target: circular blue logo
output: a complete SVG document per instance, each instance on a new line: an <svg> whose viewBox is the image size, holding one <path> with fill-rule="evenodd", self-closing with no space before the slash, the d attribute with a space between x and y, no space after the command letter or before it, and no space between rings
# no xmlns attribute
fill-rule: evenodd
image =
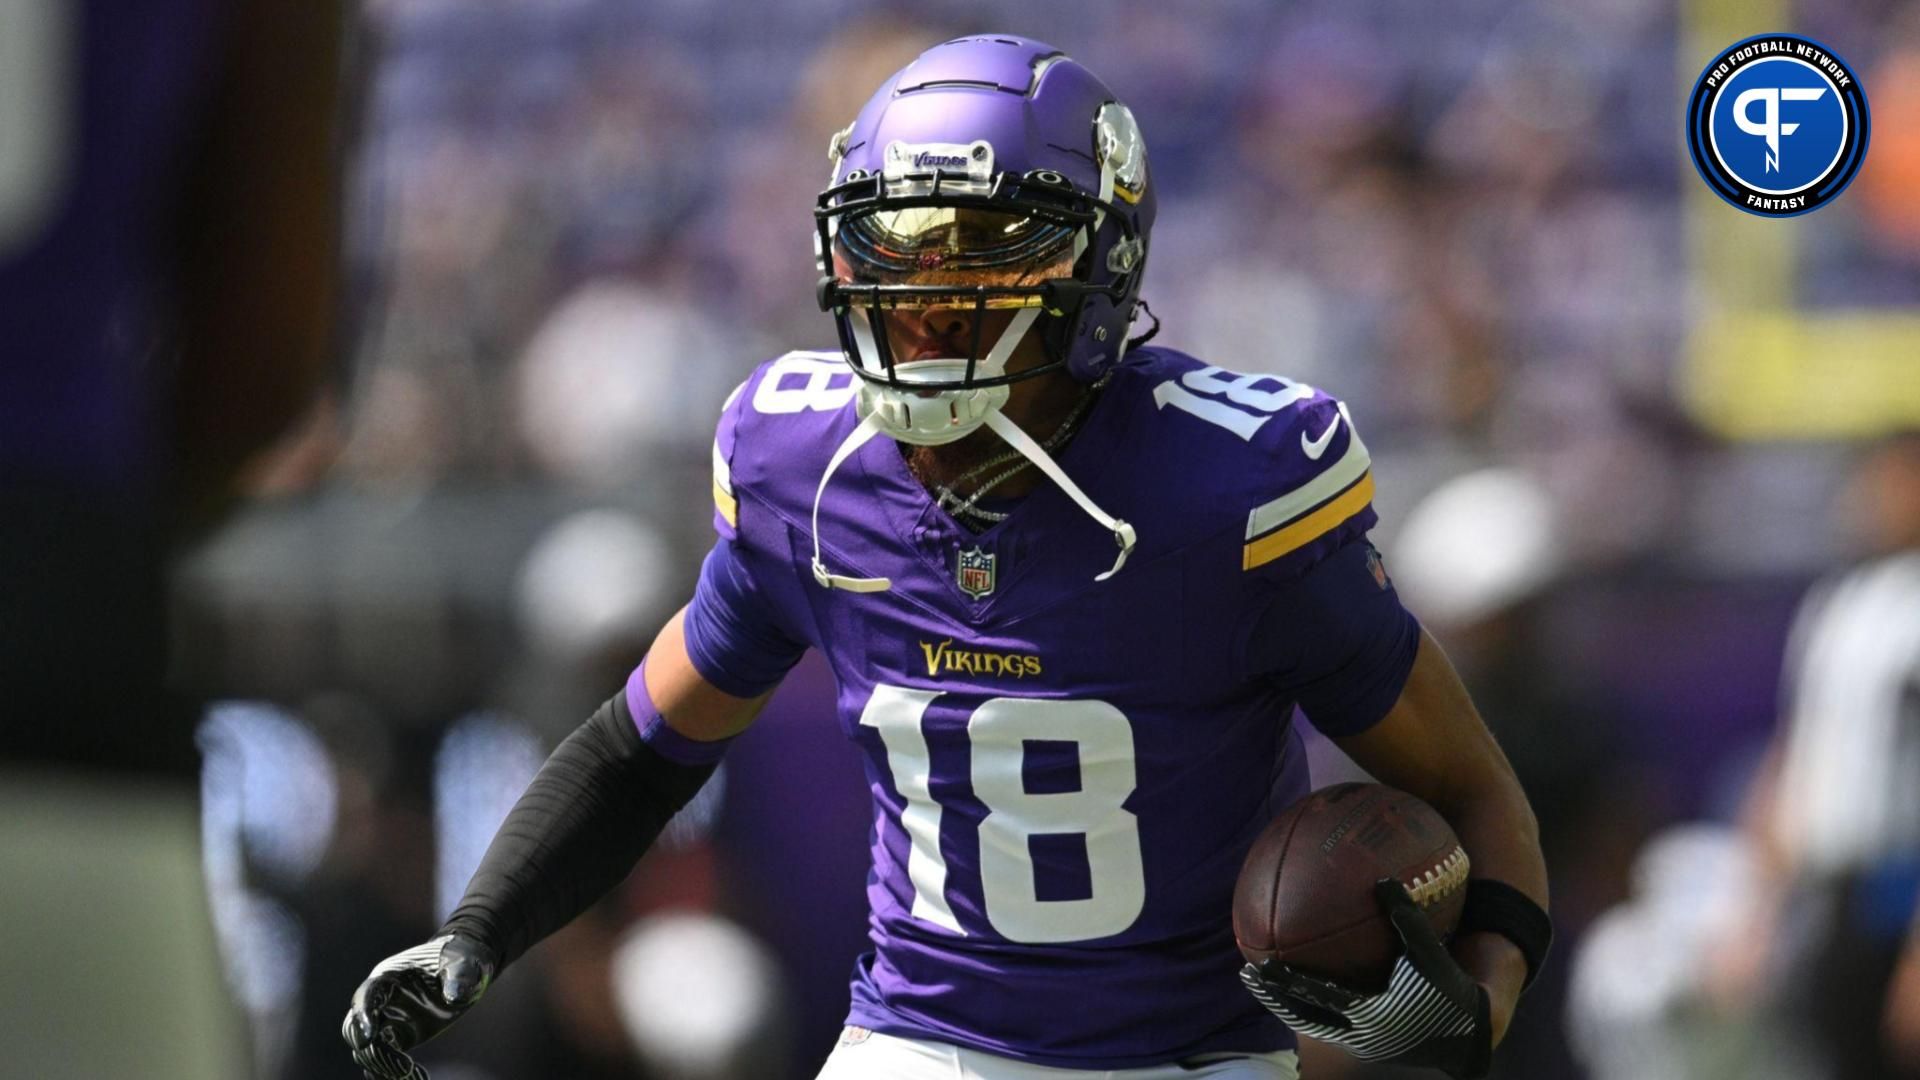
<svg viewBox="0 0 1920 1080"><path fill-rule="evenodd" d="M1688 102L1687 130L1690 153L1696 169L1714 192L1739 209L1761 216L1786 217L1808 212L1836 198L1856 175L1868 146L1869 118L1865 93L1850 66L1820 43L1796 34L1768 34L1742 40L1717 55L1703 71Z"/></svg>

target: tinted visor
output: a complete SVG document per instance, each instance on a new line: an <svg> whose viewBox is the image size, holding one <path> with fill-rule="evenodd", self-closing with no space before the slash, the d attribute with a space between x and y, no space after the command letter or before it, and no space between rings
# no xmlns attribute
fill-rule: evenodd
<svg viewBox="0 0 1920 1080"><path fill-rule="evenodd" d="M849 285L953 286L957 288L1031 286L1072 275L1076 226L1024 214L948 206L921 206L856 213L842 220L833 240L835 274ZM1024 307L1038 302L1038 297L1015 294L987 298L988 307ZM914 297L915 304L938 304L938 296Z"/></svg>

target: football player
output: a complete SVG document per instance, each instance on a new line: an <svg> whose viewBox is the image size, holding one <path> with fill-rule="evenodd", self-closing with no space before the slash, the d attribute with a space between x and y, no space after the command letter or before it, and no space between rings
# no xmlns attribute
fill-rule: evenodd
<svg viewBox="0 0 1920 1080"><path fill-rule="evenodd" d="M869 889L872 949L856 962L848 1024L821 1080L1058 1076L1294 1077L1293 1026L1355 1052L1480 1075L1548 945L1545 874L1528 803L1441 651L1402 607L1371 545L1371 459L1345 405L1315 388L1273 376L1235 374L1133 335L1157 200L1142 134L1129 110L1086 68L1041 42L989 35L939 44L888 81L830 146L831 178L816 207L817 299L839 329L838 351L788 353L759 367L726 402L713 452L716 539L690 603L670 620L624 689L559 747L504 824L460 904L437 937L380 965L355 994L343 1035L373 1077L419 1076L404 1052L468 1009L503 968L622 879L807 648L820 649L837 677L840 732L864 755L876 810ZM1294 705L1376 776L1438 807L1471 853L1475 876L1461 930L1444 946L1419 918L1396 920L1409 946L1386 993L1328 1004L1294 971L1242 969L1228 920L1232 887L1249 845L1274 813L1308 790ZM1410 903L1399 889L1379 900L1402 916Z"/></svg>

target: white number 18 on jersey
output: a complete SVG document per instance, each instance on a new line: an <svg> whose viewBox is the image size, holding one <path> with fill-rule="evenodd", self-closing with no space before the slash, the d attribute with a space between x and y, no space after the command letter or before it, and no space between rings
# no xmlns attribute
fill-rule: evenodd
<svg viewBox="0 0 1920 1080"><path fill-rule="evenodd" d="M1126 717L1107 702L999 697L984 701L967 720L973 794L989 811L978 827L983 908L994 931L1011 942L1054 943L1105 938L1128 929L1144 908L1145 886L1137 819L1121 805L1136 786L1132 729ZM931 763L922 724L927 709L943 692L877 685L859 723L878 730L895 784L906 804L900 819L910 841L908 872L915 889L913 916L963 934L946 897L947 866L939 844L942 807L929 793ZM1080 899L1039 899L1030 836L1073 833L1084 837L1092 895ZM1054 793L1030 793L1022 780L1026 741L1072 742L1079 754L1080 790Z"/></svg>

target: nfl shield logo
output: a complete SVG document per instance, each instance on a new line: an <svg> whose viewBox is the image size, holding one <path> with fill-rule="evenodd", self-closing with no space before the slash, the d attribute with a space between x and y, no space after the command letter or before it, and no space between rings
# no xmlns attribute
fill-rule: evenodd
<svg viewBox="0 0 1920 1080"><path fill-rule="evenodd" d="M957 583L960 589L973 599L978 600L994 592L996 555L977 546L958 553L957 568Z"/></svg>
<svg viewBox="0 0 1920 1080"><path fill-rule="evenodd" d="M1373 579L1378 587L1383 590L1387 588L1389 583L1381 555L1377 550L1370 547L1367 559L1367 567Z"/></svg>

